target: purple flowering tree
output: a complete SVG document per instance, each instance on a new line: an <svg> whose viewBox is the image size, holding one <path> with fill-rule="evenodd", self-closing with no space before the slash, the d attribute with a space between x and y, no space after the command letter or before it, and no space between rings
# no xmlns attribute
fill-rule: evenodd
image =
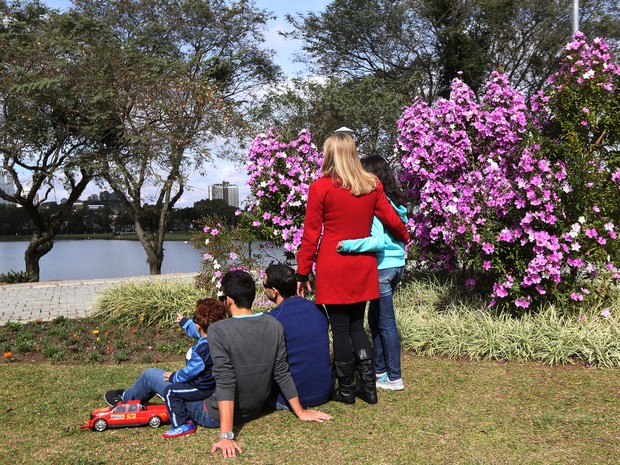
<svg viewBox="0 0 620 465"><path fill-rule="evenodd" d="M195 283L202 288L219 288L222 274L229 269L254 269L257 261L270 253L265 247L260 254L250 254L249 242L259 240L275 246L283 247L288 258L292 258L300 246L308 192L310 184L319 177L323 158L312 141L312 135L308 130L302 129L294 140L285 140L277 128L271 128L264 134L259 134L251 144L246 165L252 198L244 211L237 210L238 223L233 227L225 226L217 217L203 218L201 229L194 237L194 246L203 250L203 259L200 274Z"/></svg>
<svg viewBox="0 0 620 465"><path fill-rule="evenodd" d="M618 279L618 242L617 238L619 185L615 180L618 175L618 67L612 63L604 41L597 40L589 45L581 34L566 48L561 70L549 79L549 86L534 98L529 106L523 95L511 87L507 77L497 72L492 74L479 98L459 79L453 81L450 99L439 99L432 107L419 99L407 107L398 123L399 135L396 149L401 157L403 167L402 180L417 210L410 221L416 257L423 266L450 271L464 270L466 287L475 287L491 296L490 305L503 304L522 309L548 299L572 298L579 301Z"/></svg>
<svg viewBox="0 0 620 465"><path fill-rule="evenodd" d="M253 142L248 153L247 170L252 197L247 209L242 215L243 223L251 227L259 238L271 241L284 248L288 256L292 257L300 246L308 192L310 184L319 177L323 160L323 156L312 141L311 132L305 129L300 131L297 138L289 141L285 140L277 128L270 128L267 133L258 135Z"/></svg>

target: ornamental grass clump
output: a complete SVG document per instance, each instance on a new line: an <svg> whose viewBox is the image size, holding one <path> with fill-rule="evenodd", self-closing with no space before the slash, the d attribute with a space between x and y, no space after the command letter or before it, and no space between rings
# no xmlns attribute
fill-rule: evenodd
<svg viewBox="0 0 620 465"><path fill-rule="evenodd" d="M399 132L396 149L402 161L401 179L416 209L410 221L412 236L411 256L422 268L463 272L463 287L489 296L488 305L509 308L516 313L554 303L578 310L582 304L611 299L620 281L620 150L620 104L620 68L611 59L607 45L599 38L589 43L579 32L565 48L561 69L549 79L548 85L528 103L523 94L511 87L507 75L493 72L479 97L460 79L454 79L450 99L439 99L432 107L419 98L406 108L398 124Z"/></svg>
<svg viewBox="0 0 620 465"><path fill-rule="evenodd" d="M395 295L395 310L403 349L421 355L483 360L540 362L552 365L572 364L580 362L587 366L620 367L620 321L617 313L605 308L592 308L577 315L571 315L558 311L554 305L548 305L538 312L519 315L504 313L493 314L479 302L477 307L474 300L460 300L458 286L453 282L436 283L431 290L426 281L414 282L401 287ZM454 295L451 303L445 305L446 295ZM419 290L425 287L428 291L423 294Z"/></svg>
<svg viewBox="0 0 620 465"><path fill-rule="evenodd" d="M97 298L95 304L95 316L99 317L108 322L113 322L121 327L127 328L141 325L148 326L172 325L178 312L190 316L195 308L197 300L210 296L204 290L196 288L192 283L176 279L169 280L147 281L131 281L103 291Z"/></svg>

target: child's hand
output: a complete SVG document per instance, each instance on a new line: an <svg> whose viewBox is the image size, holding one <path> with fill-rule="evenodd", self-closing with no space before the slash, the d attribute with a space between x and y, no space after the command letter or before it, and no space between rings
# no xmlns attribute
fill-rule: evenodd
<svg viewBox="0 0 620 465"><path fill-rule="evenodd" d="M168 381L171 379L169 379L172 373L167 371L163 373L163 379L164 381Z"/></svg>
<svg viewBox="0 0 620 465"><path fill-rule="evenodd" d="M339 241L337 245L337 250L338 252L342 251L343 246L343 242L341 241Z"/></svg>
<svg viewBox="0 0 620 465"><path fill-rule="evenodd" d="M175 320L176 323L180 323L181 319L182 321L183 315L181 313L177 313L177 316Z"/></svg>

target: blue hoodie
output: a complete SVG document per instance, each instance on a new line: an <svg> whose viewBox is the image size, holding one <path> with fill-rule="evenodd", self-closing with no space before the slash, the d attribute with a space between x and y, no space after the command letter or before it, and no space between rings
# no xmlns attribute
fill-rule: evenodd
<svg viewBox="0 0 620 465"><path fill-rule="evenodd" d="M385 228L379 219L375 216L372 223L371 230L371 236L365 238L359 239L344 240L342 248L340 252L354 253L369 252L376 252L378 265L378 269L397 268L405 265L405 252L404 243L395 240ZM394 203L390 201L391 204L400 217L403 223L407 223L406 208L402 205L397 207Z"/></svg>
<svg viewBox="0 0 620 465"><path fill-rule="evenodd" d="M212 361L207 337L202 337L193 321L184 317L179 323L188 336L199 339L197 343L187 351L185 367L172 373L169 378L171 383L189 383L199 390L212 393L215 389L215 380L212 373L213 361Z"/></svg>

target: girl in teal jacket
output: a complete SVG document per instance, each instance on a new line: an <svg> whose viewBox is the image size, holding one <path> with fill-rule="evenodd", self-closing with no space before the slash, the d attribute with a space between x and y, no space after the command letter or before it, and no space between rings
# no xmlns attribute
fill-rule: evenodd
<svg viewBox="0 0 620 465"><path fill-rule="evenodd" d="M400 282L404 273L406 252L404 243L397 241L385 228L378 218L374 217L371 229L371 236L359 239L345 240L338 243L338 252L345 253L375 252L378 264L380 297L370 301L368 317L375 353L375 370L378 388L393 390L404 390L401 372L400 351L400 344L393 303L393 294ZM361 159L364 170L376 175L383 185L386 195L392 206L403 222L407 224L407 209L403 206L404 196L388 163L381 156L372 156Z"/></svg>

